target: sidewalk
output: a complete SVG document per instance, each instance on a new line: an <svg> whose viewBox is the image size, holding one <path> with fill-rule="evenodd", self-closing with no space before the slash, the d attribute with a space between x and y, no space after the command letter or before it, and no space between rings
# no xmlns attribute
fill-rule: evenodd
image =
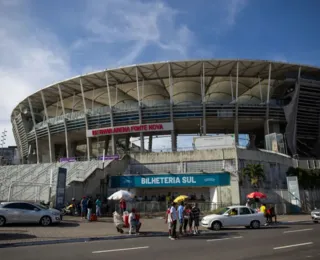
<svg viewBox="0 0 320 260"><path fill-rule="evenodd" d="M101 218L96 222L88 222L78 217L65 217L63 222L58 225L47 227L43 227L36 225L11 225L0 228L0 246L6 244L32 242L51 241L77 239L88 240L93 239L114 238L129 237L127 228L125 231L126 233L122 235L117 232L113 222L112 218ZM162 236L167 235L167 226L164 221L164 219L158 218L154 218L152 219L142 219L141 236ZM310 221L310 215L287 215L285 216L278 216L278 221L283 223L290 222Z"/></svg>

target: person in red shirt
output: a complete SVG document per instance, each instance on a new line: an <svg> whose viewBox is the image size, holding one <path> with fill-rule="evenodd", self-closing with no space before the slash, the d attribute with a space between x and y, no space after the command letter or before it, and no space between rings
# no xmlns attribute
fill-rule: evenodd
<svg viewBox="0 0 320 260"><path fill-rule="evenodd" d="M120 210L121 214L125 213L123 212L126 211L126 201L123 199L121 199L120 202Z"/></svg>

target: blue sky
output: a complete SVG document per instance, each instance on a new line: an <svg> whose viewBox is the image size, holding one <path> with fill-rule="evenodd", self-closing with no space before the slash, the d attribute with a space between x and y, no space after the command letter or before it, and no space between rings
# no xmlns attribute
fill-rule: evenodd
<svg viewBox="0 0 320 260"><path fill-rule="evenodd" d="M320 66L320 50L318 28L320 21L320 1L314 0L305 1L301 0L197 0L156 1L148 0L58 0L52 1L30 0L0 0L0 86L2 94L0 98L0 130L9 129L7 146L14 144L10 122L10 114L14 106L27 95L45 86L66 78L96 70L144 62L187 59L236 58L276 60Z"/></svg>

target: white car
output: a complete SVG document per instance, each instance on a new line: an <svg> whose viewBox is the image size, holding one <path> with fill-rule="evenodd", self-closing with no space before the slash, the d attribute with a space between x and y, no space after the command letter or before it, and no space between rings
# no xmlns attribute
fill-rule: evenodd
<svg viewBox="0 0 320 260"><path fill-rule="evenodd" d="M318 223L320 220L320 210L316 208L311 212L311 217L314 223Z"/></svg>
<svg viewBox="0 0 320 260"><path fill-rule="evenodd" d="M239 226L244 226L247 228L252 228L256 229L260 228L260 226L265 224L266 220L263 213L258 212L253 209L249 207L243 206L231 206L217 210L216 214L206 215L201 221L201 226L212 229L217 231L224 227Z"/></svg>
<svg viewBox="0 0 320 260"><path fill-rule="evenodd" d="M6 224L23 223L38 223L44 226L48 226L53 223L59 223L62 219L60 211L55 209L49 209L39 204L30 203L24 202L2 202L0 205L0 227Z"/></svg>

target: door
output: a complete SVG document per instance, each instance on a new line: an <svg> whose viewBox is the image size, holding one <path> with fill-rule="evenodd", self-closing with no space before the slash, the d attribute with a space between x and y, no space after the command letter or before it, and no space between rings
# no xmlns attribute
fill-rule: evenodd
<svg viewBox="0 0 320 260"><path fill-rule="evenodd" d="M239 208L236 207L231 209L224 214L224 221L223 225L226 226L235 226L239 225Z"/></svg>
<svg viewBox="0 0 320 260"><path fill-rule="evenodd" d="M252 219L252 214L249 208L245 207L243 207L239 209L239 224L245 226L249 226L253 218Z"/></svg>
<svg viewBox="0 0 320 260"><path fill-rule="evenodd" d="M19 207L19 203L9 203L3 207L5 218L6 216L7 222L8 223L18 223L19 221L20 215L21 213Z"/></svg>
<svg viewBox="0 0 320 260"><path fill-rule="evenodd" d="M31 223L36 223L40 221L40 209L33 205L28 203L20 203L21 214L20 217L20 222Z"/></svg>

